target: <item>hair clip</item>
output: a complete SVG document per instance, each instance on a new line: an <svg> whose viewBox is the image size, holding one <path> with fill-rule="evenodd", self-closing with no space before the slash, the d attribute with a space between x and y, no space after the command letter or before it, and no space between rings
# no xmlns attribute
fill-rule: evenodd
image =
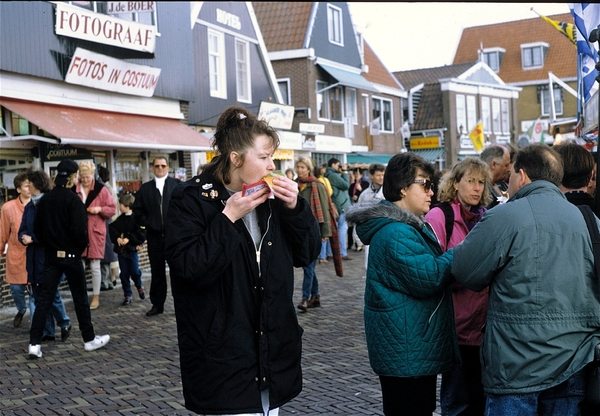
<svg viewBox="0 0 600 416"><path fill-rule="evenodd" d="M238 116L240 120L246 119L248 117L242 113L238 113Z"/></svg>

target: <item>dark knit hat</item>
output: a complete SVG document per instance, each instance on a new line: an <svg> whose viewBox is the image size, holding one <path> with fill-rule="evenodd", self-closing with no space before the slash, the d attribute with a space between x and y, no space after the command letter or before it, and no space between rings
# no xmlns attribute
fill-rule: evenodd
<svg viewBox="0 0 600 416"><path fill-rule="evenodd" d="M61 176L68 177L77 172L79 167L77 163L71 159L67 159L60 162L57 167L57 176Z"/></svg>

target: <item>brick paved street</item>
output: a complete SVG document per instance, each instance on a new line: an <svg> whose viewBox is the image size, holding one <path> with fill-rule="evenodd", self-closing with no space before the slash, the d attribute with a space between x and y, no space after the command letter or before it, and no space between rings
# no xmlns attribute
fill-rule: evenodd
<svg viewBox="0 0 600 416"><path fill-rule="evenodd" d="M142 301L136 298L130 307L121 307L122 291L120 285L115 290L101 292L101 307L91 313L97 334L110 333L111 340L107 347L90 353L85 352L68 290L64 295L68 312L74 324L71 336L65 343L59 341L42 344L43 359L27 360L29 312L18 329L12 323L16 308L0 309L0 414L6 415L192 415L184 407L182 398L173 301L169 294L164 315L149 318L144 315L150 307L149 299ZM380 386L368 363L362 319L364 281L362 267L362 253L351 253L354 261L344 262L345 278L335 277L332 262L317 266L323 307L299 314L299 320L305 331L303 339L303 362L304 388L300 395L280 409L280 415L382 415ZM302 269L296 269L295 304L301 299ZM144 285L149 288L149 270L144 270Z"/></svg>

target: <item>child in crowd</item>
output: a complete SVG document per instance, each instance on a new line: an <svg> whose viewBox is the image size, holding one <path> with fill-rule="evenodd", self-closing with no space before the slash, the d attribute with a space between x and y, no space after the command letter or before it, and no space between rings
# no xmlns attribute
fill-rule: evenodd
<svg viewBox="0 0 600 416"><path fill-rule="evenodd" d="M114 245L114 250L118 255L119 266L121 271L120 278L124 294L123 306L129 306L132 302L132 294L130 278L133 280L135 286L138 290L140 299L145 299L145 291L142 285L141 277L142 273L138 264L138 246L144 243L146 236L145 229L137 225L136 219L131 208L135 200L134 196L130 194L123 194L119 200L119 206L121 214L116 220L109 225L110 237Z"/></svg>

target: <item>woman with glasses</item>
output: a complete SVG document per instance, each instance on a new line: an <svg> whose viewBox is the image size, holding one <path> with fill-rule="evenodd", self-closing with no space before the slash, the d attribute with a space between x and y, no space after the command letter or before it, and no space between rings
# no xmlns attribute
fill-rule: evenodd
<svg viewBox="0 0 600 416"><path fill-rule="evenodd" d="M485 398L483 389L479 350L487 315L488 289L476 292L467 289L457 283L451 285L455 320L462 365L454 368L442 375L441 394L441 407L443 416L470 415L483 415L485 408ZM437 234L443 251L458 245L481 219L492 198L486 183L491 183L492 177L488 164L477 158L466 158L454 166L451 171L442 178L438 192L439 205L431 209L425 218Z"/></svg>
<svg viewBox="0 0 600 416"><path fill-rule="evenodd" d="M381 380L384 415L431 415L436 409L436 384L437 374L447 371L460 362L453 317L452 301L449 286L453 280L450 274L453 249L443 253L434 232L422 217L429 211L433 192L431 179L436 169L421 157L411 152L394 155L390 160L386 169L383 185L384 200L375 205L355 205L347 212L348 221L356 225L359 238L370 247L365 292L364 320L367 345L371 367Z"/></svg>

